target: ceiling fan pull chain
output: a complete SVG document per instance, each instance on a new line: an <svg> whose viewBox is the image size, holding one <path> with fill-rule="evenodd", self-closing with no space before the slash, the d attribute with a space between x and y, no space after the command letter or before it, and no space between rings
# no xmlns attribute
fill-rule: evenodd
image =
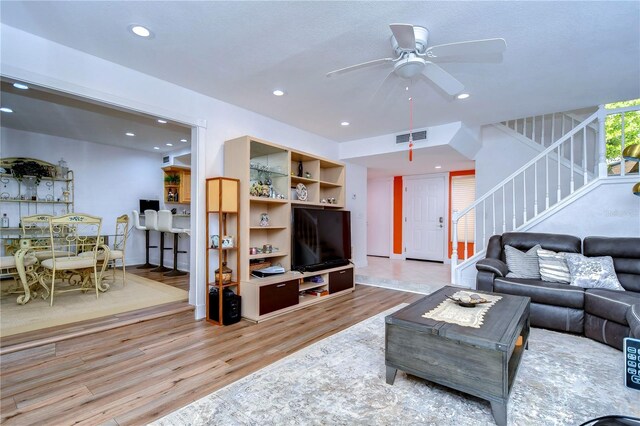
<svg viewBox="0 0 640 426"><path fill-rule="evenodd" d="M412 150L413 148L412 129L412 114L413 110L412 97L409 98L410 106L410 119L409 140L409 160L411 163L413 158L413 154Z"/></svg>

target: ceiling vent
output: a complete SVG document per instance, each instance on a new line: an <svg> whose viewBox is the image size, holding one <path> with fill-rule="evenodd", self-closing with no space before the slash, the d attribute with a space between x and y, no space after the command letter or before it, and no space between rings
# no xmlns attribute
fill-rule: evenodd
<svg viewBox="0 0 640 426"><path fill-rule="evenodd" d="M422 140L426 140L427 136L427 132L428 131L425 130L411 133L413 141L414 142L416 142ZM408 143L410 134L406 132L406 134L397 135L396 138L396 144Z"/></svg>

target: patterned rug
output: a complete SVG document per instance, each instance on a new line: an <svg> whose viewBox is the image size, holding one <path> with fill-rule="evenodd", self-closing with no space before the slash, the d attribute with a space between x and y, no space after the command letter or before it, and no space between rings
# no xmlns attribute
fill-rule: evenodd
<svg viewBox="0 0 640 426"><path fill-rule="evenodd" d="M386 385L384 358L384 317L402 306L398 306L310 346L221 389L157 421L153 425L427 425L494 425L488 402L447 389L399 371L393 386ZM529 350L525 352L508 405L508 423L515 425L578 425L592 418L613 413L640 416L640 394L624 387L622 352L583 337L532 328L529 343Z"/></svg>

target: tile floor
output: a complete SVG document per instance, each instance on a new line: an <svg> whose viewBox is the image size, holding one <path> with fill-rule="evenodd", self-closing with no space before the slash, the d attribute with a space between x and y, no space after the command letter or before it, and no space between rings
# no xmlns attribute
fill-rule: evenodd
<svg viewBox="0 0 640 426"><path fill-rule="evenodd" d="M450 275L450 265L432 262L412 260L400 260L381 257L367 256L368 266L355 269L356 283L395 289L417 293L428 294L435 291L443 286L451 284Z"/></svg>

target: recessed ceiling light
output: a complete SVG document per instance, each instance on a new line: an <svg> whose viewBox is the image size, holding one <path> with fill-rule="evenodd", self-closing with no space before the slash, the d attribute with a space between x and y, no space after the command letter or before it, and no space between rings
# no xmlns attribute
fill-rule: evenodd
<svg viewBox="0 0 640 426"><path fill-rule="evenodd" d="M158 119L157 122L162 124L166 124L167 122L167 121L162 119Z"/></svg>
<svg viewBox="0 0 640 426"><path fill-rule="evenodd" d="M284 91L277 89L273 91L273 94L276 96L283 96L285 94Z"/></svg>
<svg viewBox="0 0 640 426"><path fill-rule="evenodd" d="M131 137L135 136L135 134L131 132L127 132L126 134L125 132L126 136L130 136Z"/></svg>
<svg viewBox="0 0 640 426"><path fill-rule="evenodd" d="M435 169L440 169L443 167L439 165L437 165L436 164Z"/></svg>
<svg viewBox="0 0 640 426"><path fill-rule="evenodd" d="M166 146L170 146L170 147L174 145L171 143L166 143Z"/></svg>
<svg viewBox="0 0 640 426"><path fill-rule="evenodd" d="M16 89L27 90L29 87L27 85L20 83L17 82L13 84L13 87L18 88Z"/></svg>
<svg viewBox="0 0 640 426"><path fill-rule="evenodd" d="M181 139L180 142L186 143L187 141L188 143L187 139Z"/></svg>
<svg viewBox="0 0 640 426"><path fill-rule="evenodd" d="M151 31L147 28L143 26L135 24L130 26L129 25L129 30L136 35L140 37L147 38L151 36L152 35Z"/></svg>
<svg viewBox="0 0 640 426"><path fill-rule="evenodd" d="M158 150L161 149L157 146L154 146L153 148L154 150Z"/></svg>
<svg viewBox="0 0 640 426"><path fill-rule="evenodd" d="M13 113L13 110L10 108L6 107L2 107L1 106L0 111L8 113Z"/></svg>
<svg viewBox="0 0 640 426"><path fill-rule="evenodd" d="M470 95L467 93L460 93L462 94L457 95L457 99L465 99L469 97Z"/></svg>
<svg viewBox="0 0 640 426"><path fill-rule="evenodd" d="M345 121L344 121L340 123L342 127L343 126L349 126L350 124L349 122Z"/></svg>

